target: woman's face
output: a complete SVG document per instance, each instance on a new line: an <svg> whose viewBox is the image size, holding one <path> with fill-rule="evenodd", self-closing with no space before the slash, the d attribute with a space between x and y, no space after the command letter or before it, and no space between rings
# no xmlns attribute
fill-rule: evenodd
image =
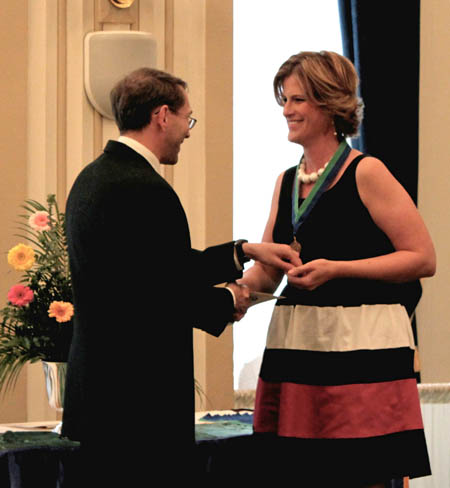
<svg viewBox="0 0 450 488"><path fill-rule="evenodd" d="M328 134L329 132L334 133L334 127L330 116L314 104L308 101L304 90L299 80L295 75L291 75L284 80L283 87L284 102L283 113L287 120L289 132L288 137L288 141L304 145L310 143Z"/></svg>

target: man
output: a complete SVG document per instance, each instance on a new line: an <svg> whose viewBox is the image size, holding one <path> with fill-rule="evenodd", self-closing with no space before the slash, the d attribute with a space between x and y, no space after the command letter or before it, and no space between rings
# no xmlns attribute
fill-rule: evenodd
<svg viewBox="0 0 450 488"><path fill-rule="evenodd" d="M122 460L131 452L135 472L141 468L162 471L180 460L189 458L194 444L194 404L192 327L198 327L218 337L229 322L241 317L249 306L248 290L233 284L226 288L213 285L233 281L242 275L242 265L250 258L287 270L299 262L298 255L287 246L275 244L226 243L201 252L191 249L189 229L184 211L174 189L152 168L156 164L177 164L181 144L195 124L184 81L161 71L144 68L132 73L116 85L111 94L112 105L120 134L119 141L108 141L102 155L82 170L69 194L66 212L68 246L72 273L75 313L75 328L68 368L62 434L95 450L107 450ZM158 450L143 461L138 455L142 451L139 438L147 440ZM117 469L118 465L109 461L102 469Z"/></svg>

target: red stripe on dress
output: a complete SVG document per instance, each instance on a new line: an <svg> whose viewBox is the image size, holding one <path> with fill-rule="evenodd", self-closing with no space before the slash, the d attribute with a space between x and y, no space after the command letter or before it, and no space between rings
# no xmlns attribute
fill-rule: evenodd
<svg viewBox="0 0 450 488"><path fill-rule="evenodd" d="M330 439L339 438L364 438L423 428L417 385L415 379L410 379L376 383L328 386L303 385L291 383L268 383L259 379L254 412L254 432L270 432L287 437Z"/></svg>

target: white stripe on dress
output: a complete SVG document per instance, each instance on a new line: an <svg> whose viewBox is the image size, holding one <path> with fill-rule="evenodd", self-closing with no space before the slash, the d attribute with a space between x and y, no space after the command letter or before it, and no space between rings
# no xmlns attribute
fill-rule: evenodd
<svg viewBox="0 0 450 488"><path fill-rule="evenodd" d="M406 347L415 349L414 340L410 320L404 307L399 304L386 305L381 304L350 307L323 307L298 305L284 306L275 306L268 332L266 347L274 349L292 349L318 351L338 351L371 350Z"/></svg>

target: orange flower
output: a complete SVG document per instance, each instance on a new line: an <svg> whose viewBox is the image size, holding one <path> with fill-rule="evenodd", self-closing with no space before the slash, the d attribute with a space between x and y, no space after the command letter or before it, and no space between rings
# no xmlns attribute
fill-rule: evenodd
<svg viewBox="0 0 450 488"><path fill-rule="evenodd" d="M74 314L74 308L72 304L68 302L55 301L51 303L48 311L49 317L55 317L56 321L61 323L69 321Z"/></svg>

